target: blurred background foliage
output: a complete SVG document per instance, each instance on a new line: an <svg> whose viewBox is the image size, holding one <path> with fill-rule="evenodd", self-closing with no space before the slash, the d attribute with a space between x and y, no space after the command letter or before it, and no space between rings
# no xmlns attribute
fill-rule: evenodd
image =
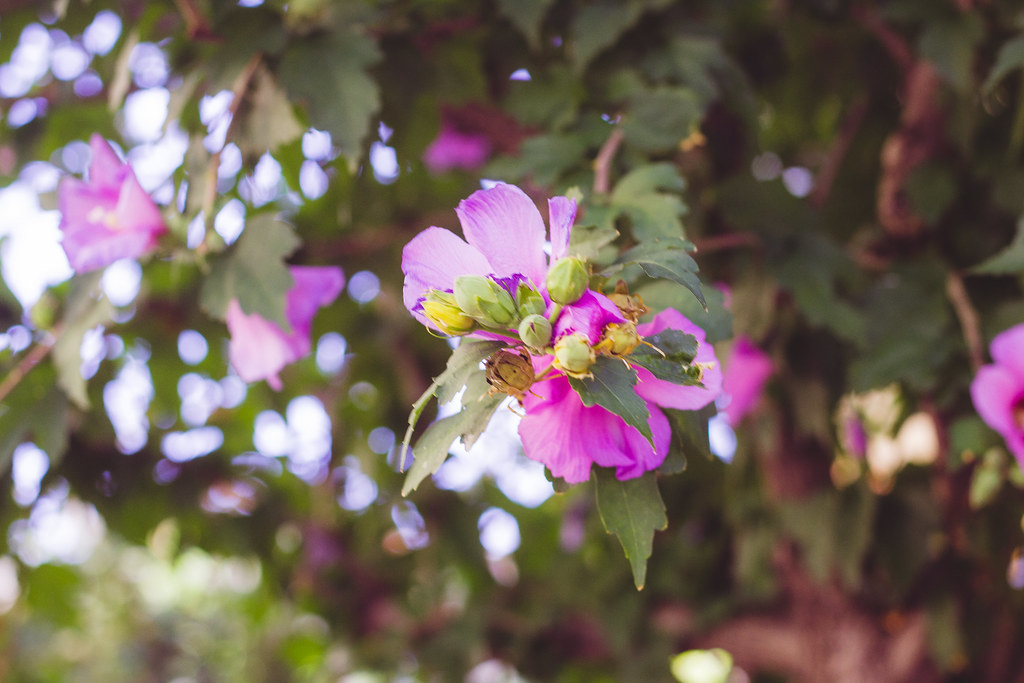
<svg viewBox="0 0 1024 683"><path fill-rule="evenodd" d="M1024 159L1024 3L1011 0L538 0L62 1L0 0L0 249L1 392L0 678L13 681L671 681L670 657L690 648L722 648L733 655L733 681L1020 681L1024 666L1023 477L1001 441L974 413L967 387L994 334L1024 320ZM403 500L395 444L411 404L442 368L450 348L417 325L401 304L400 247L428 224L456 228L453 207L485 178L516 182L538 200L572 191L582 199L574 246L595 255L679 234L696 243L708 313L681 286L662 282L638 288L651 307L677 306L703 326L724 360L735 332L766 350L776 368L757 410L736 426L733 462L713 458L696 416L678 415L686 471L658 478L670 525L655 536L646 589L637 593L617 542L602 529L589 485L556 494L521 456L504 410L492 437ZM263 242L246 251L248 277L270 264L341 265L349 279L345 294L315 318L313 355L285 369L283 391L243 383L229 371L217 278L242 227L276 215L294 227L301 243L292 253ZM58 178L83 172L85 142L94 131L120 144L173 229L156 259L71 279L55 241ZM438 160L430 149L453 132L474 154ZM268 316L281 312L282 293L263 302Z"/></svg>

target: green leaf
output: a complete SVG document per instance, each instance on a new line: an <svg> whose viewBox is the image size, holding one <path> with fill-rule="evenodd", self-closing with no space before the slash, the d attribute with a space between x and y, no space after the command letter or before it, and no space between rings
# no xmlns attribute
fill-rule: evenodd
<svg viewBox="0 0 1024 683"><path fill-rule="evenodd" d="M283 91L270 73L265 68L260 68L254 78L254 83L238 114L238 125L230 129L230 139L238 145L244 157L250 159L271 151L298 138L306 131L297 120L291 104Z"/></svg>
<svg viewBox="0 0 1024 683"><path fill-rule="evenodd" d="M256 313L286 330L291 329L285 315L286 296L293 284L293 279L283 260L301 243L293 229L269 214L261 214L248 220L240 237L225 254L213 260L211 271L204 282L200 296L200 304L207 313L219 319L224 319L230 300L237 299L243 311L248 314Z"/></svg>
<svg viewBox="0 0 1024 683"><path fill-rule="evenodd" d="M686 247L691 245L684 240L650 242L639 245L625 252L613 265L600 273L607 277L617 272L627 265L636 264L650 277L667 279L682 285L692 293L706 310L707 304L702 291L702 286L696 274L699 269L696 263L688 253Z"/></svg>
<svg viewBox="0 0 1024 683"><path fill-rule="evenodd" d="M27 375L0 406L0 473L6 472L10 464L14 449L23 442L31 441L49 456L51 467L55 467L66 452L68 441L68 400L53 382L53 377L40 366Z"/></svg>
<svg viewBox="0 0 1024 683"><path fill-rule="evenodd" d="M340 147L344 155L352 161L358 158L374 114L380 107L380 93L376 82L365 70L380 58L376 43L367 36L354 32L346 34L336 33L306 36L288 45L283 55L278 74L279 80L289 92L290 97L304 104L312 127L330 132L334 143Z"/></svg>
<svg viewBox="0 0 1024 683"><path fill-rule="evenodd" d="M642 242L666 238L673 239L682 238L685 232L680 217L687 212L686 206L678 194L686 185L673 164L660 163L637 168L622 178L616 185L611 195L610 209L613 215L612 220L623 215L629 219L632 234L636 240Z"/></svg>
<svg viewBox="0 0 1024 683"><path fill-rule="evenodd" d="M969 91L973 82L973 67L975 47L984 35L985 27L980 15L972 13L966 13L957 16L955 20L941 20L929 23L921 36L918 48L922 57L932 62L940 75L953 86L963 92Z"/></svg>
<svg viewBox="0 0 1024 683"><path fill-rule="evenodd" d="M678 384L694 386L700 384L700 374L699 369L691 365L698 348L696 337L678 330L670 329L643 339L652 346L640 345L628 356L628 362L646 368L657 378Z"/></svg>
<svg viewBox="0 0 1024 683"><path fill-rule="evenodd" d="M637 429L653 445L653 436L649 423L649 412L645 402L636 392L634 388L637 382L637 372L618 359L601 356L591 368L592 377L581 379L569 377L570 384L580 397L585 405L589 407L597 405L620 417L629 425Z"/></svg>
<svg viewBox="0 0 1024 683"><path fill-rule="evenodd" d="M658 488L655 474L651 471L640 477L623 481L617 480L613 469L594 468L595 487L597 507L606 531L617 536L631 565L634 581L638 591L644 587L646 579L647 561L652 551L654 531L666 529L668 523L663 502Z"/></svg>
<svg viewBox="0 0 1024 683"><path fill-rule="evenodd" d="M489 388L482 372L478 372L467 382L460 412L437 421L424 432L413 448L414 459L402 487L402 495L404 496L415 490L426 477L435 473L445 461L452 444L459 437L469 449L485 428L495 410L506 396L502 394L492 396L488 392Z"/></svg>
<svg viewBox="0 0 1024 683"><path fill-rule="evenodd" d="M438 386L435 395L439 403L446 403L452 400L455 396L479 370L479 364L498 350L506 346L504 342L495 341L463 339L448 360L445 371L434 380Z"/></svg>
<svg viewBox="0 0 1024 683"><path fill-rule="evenodd" d="M991 449L985 453L981 461L973 470L970 483L968 500L971 508L977 510L993 502L1001 489L1005 479L1006 459L1000 449Z"/></svg>
<svg viewBox="0 0 1024 683"><path fill-rule="evenodd" d="M1016 274L1024 271L1024 217L1018 223L1016 236L1010 245L1000 252L972 268L970 272L986 275L1007 275Z"/></svg>
<svg viewBox="0 0 1024 683"><path fill-rule="evenodd" d="M552 0L498 0L497 6L501 14L507 17L523 34L527 39L532 49L536 50L541 47L541 29L543 20L552 4Z"/></svg>
<svg viewBox="0 0 1024 683"><path fill-rule="evenodd" d="M53 361L58 373L57 384L80 409L87 410L90 404L87 393L86 382L81 373L82 358L81 353L82 340L85 334L99 325L104 325L110 322L113 316L113 307L110 302L100 291L99 284L102 273L101 270L77 279L68 300L67 311L62 321L62 329L53 347L52 353Z"/></svg>
<svg viewBox="0 0 1024 683"><path fill-rule="evenodd" d="M987 94L991 92L1000 81L1013 71L1024 68L1024 35L1018 35L1002 45L997 56L996 61L982 87L982 91Z"/></svg>
<svg viewBox="0 0 1024 683"><path fill-rule="evenodd" d="M582 71L598 55L616 43L623 34L637 22L646 10L659 8L669 4L671 0L651 0L623 3L610 0L600 0L584 5L577 13L572 28L575 46L575 61L578 69Z"/></svg>
<svg viewBox="0 0 1024 683"><path fill-rule="evenodd" d="M632 100L622 123L626 142L645 152L654 153L670 152L679 148L680 144L697 130L704 115L704 105L694 91L680 87L666 87L638 94Z"/></svg>

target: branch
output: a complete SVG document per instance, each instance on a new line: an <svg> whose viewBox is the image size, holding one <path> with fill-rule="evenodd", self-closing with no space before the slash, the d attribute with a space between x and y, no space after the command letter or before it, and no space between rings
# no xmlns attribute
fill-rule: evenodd
<svg viewBox="0 0 1024 683"><path fill-rule="evenodd" d="M624 134L622 128L616 127L602 146L593 164L595 174L594 189L594 194L606 194L610 188L610 169L611 163L622 141Z"/></svg>
<svg viewBox="0 0 1024 683"><path fill-rule="evenodd" d="M49 354L61 332L61 325L57 324L54 328L49 339L36 343L31 349L0 383L0 403L4 400L16 387L29 371Z"/></svg>
<svg viewBox="0 0 1024 683"><path fill-rule="evenodd" d="M867 113L869 101L868 96L860 96L850 108L839 130L839 134L829 152L819 173L809 200L812 205L819 208L825 204L842 163Z"/></svg>
<svg viewBox="0 0 1024 683"><path fill-rule="evenodd" d="M975 373L985 362L983 338L981 334L979 316L971 301L967 292L962 278L958 272L951 271L947 277L946 286L947 294L959 320L968 349L968 354L972 369Z"/></svg>

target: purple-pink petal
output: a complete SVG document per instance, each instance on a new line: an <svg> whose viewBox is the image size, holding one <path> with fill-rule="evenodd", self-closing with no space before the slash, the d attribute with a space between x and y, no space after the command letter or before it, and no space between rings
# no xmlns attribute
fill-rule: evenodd
<svg viewBox="0 0 1024 683"><path fill-rule="evenodd" d="M469 197L461 201L456 210L467 242L484 255L491 267L491 273L499 277L504 277L519 273L526 275L534 284L544 283L547 265L544 247L546 232L542 217L531 199L518 187L500 182L492 188L475 192ZM466 274L455 270L454 275Z"/></svg>
<svg viewBox="0 0 1024 683"><path fill-rule="evenodd" d="M402 269L405 276L403 291L403 301L406 307L421 323L434 327L416 309L418 303L430 289L452 291L457 276L466 274L487 275L491 273L491 267L484 255L449 230L438 227L430 227L418 234L403 248Z"/></svg>
<svg viewBox="0 0 1024 683"><path fill-rule="evenodd" d="M585 335L591 345L596 345L600 341L603 331L608 324L615 323L620 324L626 322L617 306L606 296L588 289L578 301L563 308L553 328L553 338L557 339L567 334L580 333Z"/></svg>
<svg viewBox="0 0 1024 683"><path fill-rule="evenodd" d="M1014 420L1014 407L1018 401L1024 399L1024 381L1002 365L987 365L980 368L970 386L971 396L976 409L984 421L997 432L1004 436L1021 430Z"/></svg>
<svg viewBox="0 0 1024 683"><path fill-rule="evenodd" d="M569 246L571 228L575 220L577 209L576 201L563 196L548 199L551 252L551 258L552 262L567 255Z"/></svg>
<svg viewBox="0 0 1024 683"><path fill-rule="evenodd" d="M723 392L729 396L729 402L725 410L729 424L733 426L737 425L747 413L755 407L761 396L765 383L774 371L773 364L767 355L759 349L746 336L738 336L734 342L730 356L723 375Z"/></svg>
<svg viewBox="0 0 1024 683"><path fill-rule="evenodd" d="M487 159L492 146L486 136L476 133L464 133L445 122L437 136L424 151L423 161L432 173L441 173L455 168L467 170L473 170L481 166Z"/></svg>
<svg viewBox="0 0 1024 683"><path fill-rule="evenodd" d="M89 169L89 183L96 186L116 188L121 184L128 173L129 167L123 162L110 145L101 135L94 133L90 138L91 159Z"/></svg>
<svg viewBox="0 0 1024 683"><path fill-rule="evenodd" d="M1024 386L1024 323L1008 329L996 336L991 343L990 348L991 354L996 363L1012 371L1020 383Z"/></svg>
<svg viewBox="0 0 1024 683"><path fill-rule="evenodd" d="M637 330L642 337L647 337L668 329L675 329L696 336L698 343L698 350L694 361L704 366L702 378L703 386L681 386L668 381L655 378L650 372L642 368L637 368L640 381L636 390L639 395L663 407L681 410L695 410L703 407L711 402L721 393L723 380L721 366L716 357L712 345L706 341L705 332L674 309L666 309L654 317L651 322L638 325Z"/></svg>

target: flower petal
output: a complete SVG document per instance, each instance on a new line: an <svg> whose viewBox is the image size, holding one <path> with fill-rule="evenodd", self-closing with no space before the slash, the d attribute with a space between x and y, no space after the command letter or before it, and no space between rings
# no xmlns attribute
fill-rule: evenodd
<svg viewBox="0 0 1024 683"><path fill-rule="evenodd" d="M595 463L604 466L616 466L616 477L621 481L641 476L646 472L659 467L664 461L668 453L671 439L671 428L667 417L649 400L647 406L650 413L649 423L653 434L654 446L634 428L617 419L623 435L623 449L626 455L624 463L604 462L602 458L595 457Z"/></svg>
<svg viewBox="0 0 1024 683"><path fill-rule="evenodd" d="M975 408L984 421L993 429L1005 437L1020 430L1014 419L1014 406L1024 395L1024 380L1016 376L1008 369L1000 365L987 365L980 368L970 386L970 391Z"/></svg>
<svg viewBox="0 0 1024 683"><path fill-rule="evenodd" d="M122 183L129 168L125 162L120 159L107 140L95 132L90 139L91 160L89 168L89 183L95 185L103 187L118 187Z"/></svg>
<svg viewBox="0 0 1024 683"><path fill-rule="evenodd" d="M468 274L485 275L491 274L491 266L481 253L449 230L437 227L430 227L420 233L403 248L402 269L405 275L403 298L406 307L421 323L433 327L416 309L418 303L430 289L452 291L456 276Z"/></svg>
<svg viewBox="0 0 1024 683"><path fill-rule="evenodd" d="M560 196L548 200L551 250L551 262L568 255L571 228L575 220L577 209L576 201L566 197Z"/></svg>
<svg viewBox="0 0 1024 683"><path fill-rule="evenodd" d="M241 379L247 382L254 382L265 378L276 389L280 389L280 383L276 376L283 367L298 358L294 353L287 337L277 325L266 320L257 314L245 314L236 300L231 300L226 313L226 322L231 337L229 347L230 363Z"/></svg>
<svg viewBox="0 0 1024 683"><path fill-rule="evenodd" d="M611 323L624 323L625 319L616 305L604 295L588 289L576 303L564 307L553 328L553 339L557 339L567 334L580 333L585 335L592 346L600 341L604 328Z"/></svg>
<svg viewBox="0 0 1024 683"><path fill-rule="evenodd" d="M121 185L116 210L117 230L144 234L152 247L156 245L156 238L167 231L162 215L150 196L140 185L134 173L130 168L126 168L127 174Z"/></svg>
<svg viewBox="0 0 1024 683"><path fill-rule="evenodd" d="M725 410L730 427L737 425L746 414L755 407L762 393L764 384L774 371L773 365L769 357L752 343L750 339L744 336L738 336L733 345L729 359L723 374L723 390L729 397L729 403Z"/></svg>
<svg viewBox="0 0 1024 683"><path fill-rule="evenodd" d="M712 345L706 341L705 333L701 328L687 319L675 309L666 309L654 317L651 322L638 325L636 330L643 338L660 332L666 329L676 329L695 336L698 342L698 350L694 361L705 366L702 377L703 387L695 386L681 386L668 381L655 378L650 372L643 368L637 368L640 380L635 391L642 397L663 407L684 410L695 410L703 407L714 400L721 393L723 380L721 366L716 357Z"/></svg>
<svg viewBox="0 0 1024 683"><path fill-rule="evenodd" d="M583 413L586 409L564 377L558 377L535 385L524 399L525 417L520 421L519 432L526 456L542 463L557 477L561 477L571 484L588 480L592 461L591 453L604 447L599 434L589 429L585 432L579 431L586 419Z"/></svg>
<svg viewBox="0 0 1024 683"><path fill-rule="evenodd" d="M287 295L286 306L286 316L291 326L291 333L287 335L289 343L297 359L310 351L310 335L313 319L319 308L331 304L341 292L345 282L344 274L340 268L332 266L295 266L290 268L294 283Z"/></svg>
<svg viewBox="0 0 1024 683"><path fill-rule="evenodd" d="M547 266L544 252L545 228L542 217L531 199L520 188L508 184L500 183L489 189L477 191L460 203L456 211L467 241L486 258L494 275L504 277L518 273L526 275L531 281L539 286L544 282Z"/></svg>
<svg viewBox="0 0 1024 683"><path fill-rule="evenodd" d="M990 348L992 356L996 363L1009 369L1019 378L1024 386L1024 324L1020 324L1006 330L995 337L992 342Z"/></svg>

